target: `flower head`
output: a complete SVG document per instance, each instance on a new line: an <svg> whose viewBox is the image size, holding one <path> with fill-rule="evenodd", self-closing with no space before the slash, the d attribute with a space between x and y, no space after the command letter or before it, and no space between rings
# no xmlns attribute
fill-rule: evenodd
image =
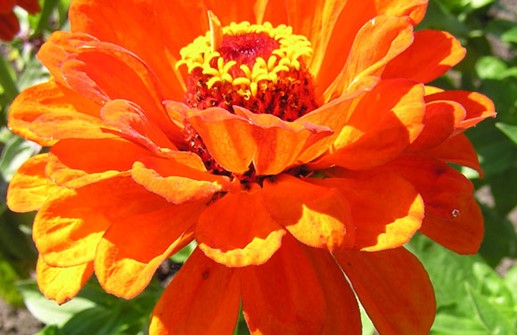
<svg viewBox="0 0 517 335"><path fill-rule="evenodd" d="M18 19L13 10L16 5L21 7L31 14L35 14L41 10L38 0L0 0L0 40L5 41L9 41L13 39L20 29Z"/></svg>
<svg viewBox="0 0 517 335"><path fill-rule="evenodd" d="M8 123L14 132L51 149L25 162L10 184L7 204L16 211L38 210L32 233L40 254L37 272L39 286L46 296L61 303L73 298L93 272L106 292L132 299L146 287L160 263L192 241L199 245L159 300L151 320L150 333L231 334L241 304L249 329L254 334L359 334L361 328L356 294L381 334L427 334L435 316L434 293L424 268L403 246L418 230L456 253L472 253L478 249L483 234L482 217L473 196L473 185L448 163L460 164L481 171L473 147L462 132L495 113L492 101L477 93L445 90L425 85L461 61L465 51L449 33L429 30L413 31L425 13L427 1L326 1L320 2L274 1L113 1L75 0L70 9L71 32L55 32L39 51L39 58L52 74L49 81L23 91L12 105Z"/></svg>

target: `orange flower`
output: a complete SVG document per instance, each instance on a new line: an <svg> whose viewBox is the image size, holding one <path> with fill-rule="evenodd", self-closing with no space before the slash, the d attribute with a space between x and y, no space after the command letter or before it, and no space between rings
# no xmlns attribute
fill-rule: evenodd
<svg viewBox="0 0 517 335"><path fill-rule="evenodd" d="M76 0L70 10L71 32L55 32L38 54L52 76L49 81L23 91L12 105L8 123L15 133L50 148L49 152L33 157L19 169L8 189L8 205L19 212L38 210L32 234L40 254L36 277L45 296L62 303L74 297L94 271L105 291L130 299L144 290L160 263L192 241L199 245L161 297L152 315L150 334L231 334L241 305L251 334L360 334L361 330L356 294L381 334L427 334L434 318L435 304L432 287L423 266L403 246L417 230L458 253L475 253L484 233L481 213L472 195L473 185L447 163L462 164L481 172L475 152L462 131L495 114L492 101L477 93L443 90L423 85L446 72L463 58L464 50L453 36L441 31L412 31L423 18L427 4L424 0L387 1L363 0L306 2L298 1L114 1Z"/></svg>
<svg viewBox="0 0 517 335"><path fill-rule="evenodd" d="M20 6L31 14L35 14L41 10L38 0L0 0L0 40L5 41L9 41L13 39L20 29L18 19L13 10L14 6Z"/></svg>

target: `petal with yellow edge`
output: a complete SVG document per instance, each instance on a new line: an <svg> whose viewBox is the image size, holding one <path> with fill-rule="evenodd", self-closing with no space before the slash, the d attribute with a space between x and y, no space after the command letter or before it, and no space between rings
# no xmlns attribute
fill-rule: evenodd
<svg viewBox="0 0 517 335"><path fill-rule="evenodd" d="M346 63L336 78L328 88L324 94L324 98L325 102L338 97L344 93L348 92L352 92L356 89L360 89L363 82L368 82L370 77L379 77L387 64L395 57L407 48L413 42L413 29L408 19L403 17L399 18L385 15L376 17L367 22L359 31L356 36Z"/></svg>
<svg viewBox="0 0 517 335"><path fill-rule="evenodd" d="M425 95L426 102L438 100L448 100L456 102L462 105L466 111L465 119L460 122L456 128L455 133L462 132L472 127L487 118L496 116L495 107L492 101L487 97L477 92L459 91L442 91L433 94Z"/></svg>
<svg viewBox="0 0 517 335"><path fill-rule="evenodd" d="M232 267L242 267L250 265L258 265L267 262L280 247L285 232L284 228L275 221L268 212L263 195L260 189L257 187L247 191L238 191L228 193L213 203L201 214L195 229L195 234L200 248L208 257L217 262Z"/></svg>
<svg viewBox="0 0 517 335"><path fill-rule="evenodd" d="M305 247L291 237L286 236L280 250L266 263L260 266L245 267L241 271L242 299L242 309L251 334L284 334L288 335L303 334L340 334L343 329L347 329L347 334L360 334L360 321L356 299L343 275L329 253L322 250Z"/></svg>
<svg viewBox="0 0 517 335"><path fill-rule="evenodd" d="M314 247L322 247L330 250L341 247L352 247L354 243L355 228L352 224L350 210L344 196L337 189L318 186L291 176L285 175L272 182L265 180L263 189L265 204L273 220L285 227L294 237L304 244Z"/></svg>
<svg viewBox="0 0 517 335"><path fill-rule="evenodd" d="M8 124L11 131L25 138L42 145L51 145L57 140L67 138L101 138L114 137L114 135L105 132L102 128L110 128L100 120L98 114L99 106L51 79L50 81L29 88L18 95L11 105L8 117Z"/></svg>
<svg viewBox="0 0 517 335"><path fill-rule="evenodd" d="M358 297L379 333L385 335L398 335L402 334L427 335L433 323L436 310L436 303L433 288L426 271L416 257L402 247L397 249L374 252L348 251L337 251L334 255L349 279Z"/></svg>
<svg viewBox="0 0 517 335"><path fill-rule="evenodd" d="M162 105L164 99L158 80L149 66L135 55L122 47L114 44L100 41L87 34L62 32L54 32L38 52L38 56L58 82L68 86L73 90L99 105L103 105L111 100L122 99L131 101L142 108L152 122L160 125L166 133L174 137L180 137L178 128L168 119L166 112Z"/></svg>
<svg viewBox="0 0 517 335"><path fill-rule="evenodd" d="M310 165L315 168L321 168L336 165L352 169L368 169L382 164L396 157L414 141L423 129L425 106L423 99L424 92L423 85L407 80L398 79L394 80L383 80L371 91L361 97L354 110L350 112L345 125L334 142L333 147L330 154Z"/></svg>
<svg viewBox="0 0 517 335"><path fill-rule="evenodd" d="M296 163L301 163L298 158L306 152L304 150L323 139L333 134L332 130L325 126L320 126L305 122L285 122L272 115L266 114L255 114L243 108L234 107L236 114L244 117L254 125L251 134L257 148L253 160L253 165L257 174L262 175L274 175L280 173L289 167Z"/></svg>
<svg viewBox="0 0 517 335"><path fill-rule="evenodd" d="M80 187L119 175L128 174L134 162L150 155L148 151L140 146L120 138L110 138L108 139L68 139L62 140L51 147L46 172L49 177L57 184L65 187L74 188Z"/></svg>
<svg viewBox="0 0 517 335"><path fill-rule="evenodd" d="M51 266L62 267L68 267L86 263L94 260L96 248L104 233L114 220L119 220L149 209L159 203L160 197L149 192L137 184L129 177L116 177L75 189L61 189L50 196L36 216L33 228L33 237L36 245L45 262Z"/></svg>
<svg viewBox="0 0 517 335"><path fill-rule="evenodd" d="M424 128L417 138L408 148L409 151L417 153L416 152L432 148L438 146L450 137L455 130L457 125L464 119L466 112L462 105L453 101L443 100L438 100L427 103L424 118Z"/></svg>
<svg viewBox="0 0 517 335"><path fill-rule="evenodd" d="M237 324L240 302L240 291L241 279L236 270L217 263L205 256L201 250L196 249L166 289L154 309L149 330L149 334L231 334Z"/></svg>
<svg viewBox="0 0 517 335"><path fill-rule="evenodd" d="M48 154L41 154L31 158L21 166L13 177L8 186L6 203L11 210L17 212L28 212L40 209L48 197L59 190L60 188L47 177L44 170L48 160Z"/></svg>
<svg viewBox="0 0 517 335"><path fill-rule="evenodd" d="M177 152L177 156L178 160L157 158L148 158L134 164L131 171L131 175L134 180L149 191L161 196L171 203L179 204L203 199L207 201L218 192L223 190L223 186L231 184L226 178L212 175L203 170L198 170L195 165L197 165L198 157L188 152Z"/></svg>
<svg viewBox="0 0 517 335"><path fill-rule="evenodd" d="M346 196L351 212L353 223L356 228L354 248L367 251L375 251L399 247L405 244L421 226L424 216L424 203L420 195L408 181L396 174L384 172L378 173L350 174L349 177L335 178L329 178L313 182L328 187L335 187Z"/></svg>
<svg viewBox="0 0 517 335"><path fill-rule="evenodd" d="M414 32L414 42L408 48L389 63L382 74L382 78L405 78L424 83L429 82L444 74L463 59L466 53L460 42L450 34L442 31L428 30ZM429 52L429 45L432 45L433 51Z"/></svg>
<svg viewBox="0 0 517 335"><path fill-rule="evenodd" d="M39 288L45 297L55 301L59 304L65 303L75 297L80 290L86 283L93 273L93 264L90 262L69 267L51 267L45 263L41 256L37 260L36 273L37 283Z"/></svg>
<svg viewBox="0 0 517 335"><path fill-rule="evenodd" d="M95 258L95 273L101 285L107 292L126 299L130 299L142 292L149 283L156 270L164 260L181 249L193 239L193 234L191 230L197 218L206 205L201 203L182 205L172 205L162 199L161 204L152 210L117 221L113 222L104 235L98 245Z"/></svg>

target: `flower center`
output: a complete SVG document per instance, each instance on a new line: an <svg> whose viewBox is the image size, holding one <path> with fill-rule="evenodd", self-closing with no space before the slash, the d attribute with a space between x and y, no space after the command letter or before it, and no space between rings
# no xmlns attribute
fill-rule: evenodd
<svg viewBox="0 0 517 335"><path fill-rule="evenodd" d="M252 25L246 21L238 24L234 23L222 28L220 34L213 30L198 38L180 51L182 59L178 62L177 67L186 65L187 69L185 103L191 107L201 109L218 106L233 112L233 105L246 108L255 113L269 113L287 121L292 121L313 110L318 107L311 75L306 66L306 61L312 54L310 42L303 36L293 34L291 27L283 25L274 28L269 22L262 25Z"/></svg>
<svg viewBox="0 0 517 335"><path fill-rule="evenodd" d="M269 22L262 25L253 25L248 22L234 23L222 28L214 14L209 13L210 29L206 35L196 38L192 43L180 50L181 59L175 67L186 66L188 72L184 100L188 106L198 109L217 107L224 108L233 114L233 106L243 107L254 113L268 113L286 121L293 121L318 107L312 77L306 65L308 58L312 56L312 48L306 37L293 34L292 28L284 25L273 27ZM197 153L204 162L207 169L216 174L233 175L218 165L205 147L201 138L190 124L186 123L184 133L187 145L185 149ZM256 181L253 166L247 174L237 177L243 181L252 182Z"/></svg>

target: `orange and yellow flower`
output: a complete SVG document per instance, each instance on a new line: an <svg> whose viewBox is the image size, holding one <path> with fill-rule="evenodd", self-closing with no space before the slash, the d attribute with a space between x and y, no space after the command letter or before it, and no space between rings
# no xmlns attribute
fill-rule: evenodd
<svg viewBox="0 0 517 335"><path fill-rule="evenodd" d="M0 40L5 41L9 41L13 39L15 35L19 32L20 28L18 19L13 10L15 6L19 6L24 9L31 14L35 14L41 10L38 0L0 0Z"/></svg>
<svg viewBox="0 0 517 335"><path fill-rule="evenodd" d="M49 81L23 91L12 104L8 122L13 132L51 149L27 161L13 178L8 191L8 206L18 212L38 210L32 232L40 255L36 274L41 291L61 304L74 297L93 272L106 292L129 299L142 292L161 263L193 240L198 246L155 306L150 327L150 334L232 334L241 304L251 334L358 334L362 333L356 294L381 334L427 334L435 316L434 292L423 266L403 246L418 231L457 253L476 253L483 235L483 219L473 196L473 185L448 163L465 165L481 172L474 149L463 132L496 112L491 101L479 93L445 90L425 85L457 64L466 53L457 40L446 32L429 30L413 31L426 12L426 0L227 1L73 0L70 11L71 32L55 32L37 54L52 75Z"/></svg>

